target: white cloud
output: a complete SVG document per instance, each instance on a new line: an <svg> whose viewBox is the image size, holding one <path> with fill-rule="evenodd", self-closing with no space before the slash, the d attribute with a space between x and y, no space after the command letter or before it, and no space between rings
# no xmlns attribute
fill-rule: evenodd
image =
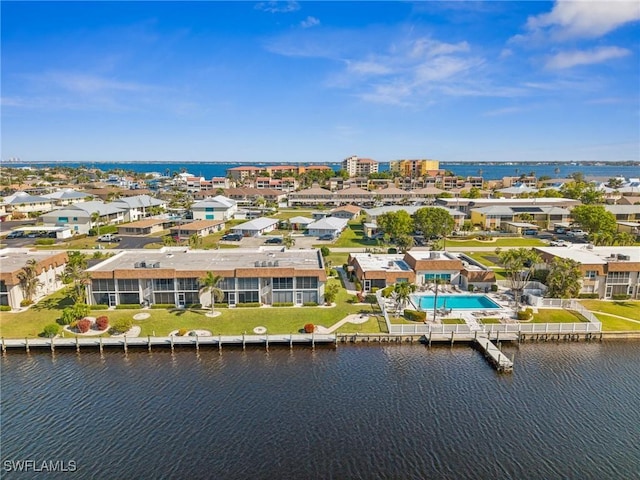
<svg viewBox="0 0 640 480"><path fill-rule="evenodd" d="M300 9L300 6L297 1L288 1L284 2L274 1L258 2L254 8L260 10L271 13L286 13L296 11Z"/></svg>
<svg viewBox="0 0 640 480"><path fill-rule="evenodd" d="M392 73L393 70L387 65L374 61L346 61L347 67L348 72L356 74L365 75L384 75Z"/></svg>
<svg viewBox="0 0 640 480"><path fill-rule="evenodd" d="M75 93L88 94L104 91L140 91L145 90L149 88L141 84L130 82L123 82L95 75L69 72L48 72L43 75L40 80L56 85L64 89Z"/></svg>
<svg viewBox="0 0 640 480"><path fill-rule="evenodd" d="M631 54L630 50L618 47L600 47L590 50L581 50L566 51L555 54L547 60L545 67L554 70L571 68L575 66L588 65L599 63L612 59L620 58Z"/></svg>
<svg viewBox="0 0 640 480"><path fill-rule="evenodd" d="M484 113L483 116L488 117L501 116L514 114L523 112L528 110L523 107L505 107L499 109L491 110Z"/></svg>
<svg viewBox="0 0 640 480"><path fill-rule="evenodd" d="M308 16L305 20L301 21L300 26L303 28L310 28L314 26L316 26L320 24L320 20L312 16Z"/></svg>
<svg viewBox="0 0 640 480"><path fill-rule="evenodd" d="M555 4L551 12L529 17L526 26L531 35L541 34L549 34L552 39L559 40L570 38L595 38L600 37L628 23L640 20L640 3L633 1L610 0L604 1L593 1L559 0ZM521 35L517 38L523 39Z"/></svg>

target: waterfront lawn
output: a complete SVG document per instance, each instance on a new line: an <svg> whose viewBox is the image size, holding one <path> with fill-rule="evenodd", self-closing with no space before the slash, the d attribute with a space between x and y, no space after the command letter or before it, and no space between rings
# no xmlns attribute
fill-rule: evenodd
<svg viewBox="0 0 640 480"><path fill-rule="evenodd" d="M283 220L287 220L294 217L301 216L309 218L312 218L312 210L281 210L273 217Z"/></svg>
<svg viewBox="0 0 640 480"><path fill-rule="evenodd" d="M491 241L469 240L455 240L451 238L447 238L446 242L446 246L459 247L517 247L540 246L549 245L538 238L511 237L501 238L494 237Z"/></svg>
<svg viewBox="0 0 640 480"><path fill-rule="evenodd" d="M588 320L580 314L574 311L562 309L539 309L537 314L536 312L531 323L570 323L585 322Z"/></svg>
<svg viewBox="0 0 640 480"><path fill-rule="evenodd" d="M595 316L602 322L602 331L636 331L640 330L640 321L636 321L626 320L611 316L607 314L601 313L595 313Z"/></svg>
<svg viewBox="0 0 640 480"><path fill-rule="evenodd" d="M441 323L446 325L450 325L465 324L466 322L462 319L450 318L446 318L448 319L442 319Z"/></svg>
<svg viewBox="0 0 640 480"><path fill-rule="evenodd" d="M589 300L581 300L582 305L589 310L596 312L601 312L628 318L640 321L640 301L627 300L619 301Z"/></svg>
<svg viewBox="0 0 640 480"><path fill-rule="evenodd" d="M151 314L148 319L138 321L134 319L134 324L141 327L141 336L153 335L164 336L170 332L181 328L210 330L213 334L231 335L246 332L251 334L256 326L265 326L269 333L298 333L308 323L330 327L350 314L363 313L380 313L377 309L367 305L349 303L352 297L345 290L341 288L336 299L336 306L328 308L320 307L274 307L219 309L222 315L212 318L206 316L206 310L176 310L154 309L92 310L90 316L106 315L111 323L122 318L131 318L137 313L143 312ZM37 337L47 324L54 323L60 317L62 309L71 304L65 291L60 291L44 299L27 310L19 313L2 312L0 316L0 337L11 338ZM373 316L369 321L363 324L346 324L337 331L342 333L357 332L379 333L385 330L385 324ZM339 282L336 278L329 282Z"/></svg>
<svg viewBox="0 0 640 480"><path fill-rule="evenodd" d="M498 324L502 323L500 318L481 318L480 320L482 324Z"/></svg>

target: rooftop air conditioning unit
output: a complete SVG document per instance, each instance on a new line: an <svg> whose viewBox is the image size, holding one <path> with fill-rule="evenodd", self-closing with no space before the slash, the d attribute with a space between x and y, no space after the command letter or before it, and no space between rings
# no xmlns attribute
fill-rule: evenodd
<svg viewBox="0 0 640 480"><path fill-rule="evenodd" d="M276 260L274 262L274 267L278 267L279 266L279 262L280 261Z"/></svg>
<svg viewBox="0 0 640 480"><path fill-rule="evenodd" d="M255 261L254 263L254 267L259 268L260 266L260 261Z"/></svg>
<svg viewBox="0 0 640 480"><path fill-rule="evenodd" d="M140 262L135 262L134 264L134 268L140 268L142 267L142 263Z"/></svg>

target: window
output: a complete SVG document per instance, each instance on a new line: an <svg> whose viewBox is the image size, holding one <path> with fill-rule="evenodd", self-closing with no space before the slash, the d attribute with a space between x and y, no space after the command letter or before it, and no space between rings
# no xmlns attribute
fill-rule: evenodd
<svg viewBox="0 0 640 480"><path fill-rule="evenodd" d="M293 287L293 278L291 277L282 277L278 278L273 278L273 290L281 290L292 289Z"/></svg>
<svg viewBox="0 0 640 480"><path fill-rule="evenodd" d="M173 292L169 292L165 293L155 293L154 296L154 303L159 304L175 304L175 297Z"/></svg>
<svg viewBox="0 0 640 480"><path fill-rule="evenodd" d="M235 278L223 278L218 285L218 289L219 288L223 290L235 290Z"/></svg>
<svg viewBox="0 0 640 480"><path fill-rule="evenodd" d="M238 293L238 303L257 303L260 301L259 296L259 292L255 291L243 291Z"/></svg>
<svg viewBox="0 0 640 480"><path fill-rule="evenodd" d="M258 278L238 278L237 281L237 288L240 290L250 290L254 289L257 290L259 286L259 282Z"/></svg>
<svg viewBox="0 0 640 480"><path fill-rule="evenodd" d="M174 289L174 280L172 279L154 279L154 291L173 291ZM168 303L166 302L155 302L158 303ZM169 303L173 303L173 300L172 302Z"/></svg>
<svg viewBox="0 0 640 480"><path fill-rule="evenodd" d="M296 280L296 285L297 289L316 289L318 285L318 281L317 277L297 277Z"/></svg>
<svg viewBox="0 0 640 480"><path fill-rule="evenodd" d="M214 215L212 214L206 214L205 217L206 220L214 220Z"/></svg>
<svg viewBox="0 0 640 480"><path fill-rule="evenodd" d="M424 276L424 280L427 281L441 280L450 281L452 275L448 274L425 274Z"/></svg>
<svg viewBox="0 0 640 480"><path fill-rule="evenodd" d="M178 290L183 291L187 290L190 291L199 291L199 283L197 278L180 278L176 280L178 285L177 288Z"/></svg>
<svg viewBox="0 0 640 480"><path fill-rule="evenodd" d="M630 272L609 272L607 275L607 283L611 283L622 284L620 283L628 284L629 282L629 276Z"/></svg>
<svg viewBox="0 0 640 480"><path fill-rule="evenodd" d="M120 293L119 296L119 304L139 304L140 302L140 298L138 293Z"/></svg>
<svg viewBox="0 0 640 480"><path fill-rule="evenodd" d="M118 282L118 290L122 292L138 292L139 288L138 279L119 279ZM122 301L119 303L127 303Z"/></svg>
<svg viewBox="0 0 640 480"><path fill-rule="evenodd" d="M277 292L273 292L273 303L292 303L293 301L293 292L291 291L275 291Z"/></svg>
<svg viewBox="0 0 640 480"><path fill-rule="evenodd" d="M97 292L102 291L111 292L115 291L115 281L112 279L92 279L92 289Z"/></svg>
<svg viewBox="0 0 640 480"><path fill-rule="evenodd" d="M6 284L7 283L3 280L1 281L0 282L0 292L7 292L8 290Z"/></svg>
<svg viewBox="0 0 640 480"><path fill-rule="evenodd" d="M205 210L205 212L214 212L214 208L212 207L206 207Z"/></svg>
<svg viewBox="0 0 640 480"><path fill-rule="evenodd" d="M68 217L58 217L58 222L63 223L67 223L68 221Z"/></svg>
<svg viewBox="0 0 640 480"><path fill-rule="evenodd" d="M587 271L585 274L585 278L590 279L595 279L597 276L597 271Z"/></svg>

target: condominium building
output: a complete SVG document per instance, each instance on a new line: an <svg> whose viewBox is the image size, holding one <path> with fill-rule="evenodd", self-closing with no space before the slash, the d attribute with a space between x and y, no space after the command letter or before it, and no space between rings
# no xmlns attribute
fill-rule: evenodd
<svg viewBox="0 0 640 480"><path fill-rule="evenodd" d="M344 170L348 173L350 177L362 175L367 175L378 172L378 162L374 160L366 158L360 158L354 155L347 158L343 160L342 165L342 170Z"/></svg>
<svg viewBox="0 0 640 480"><path fill-rule="evenodd" d="M232 307L238 304L257 303L268 305L285 303L295 305L324 302L324 289L327 277L322 256L317 249L294 250L264 247L253 249L190 250L166 247L158 251L124 251L88 269L93 279L87 289L87 303L92 304L103 304L111 306L122 304L169 304L183 307L193 304L210 305L210 294L201 293L201 280L210 272L223 278L218 287L225 293L222 302Z"/></svg>
<svg viewBox="0 0 640 480"><path fill-rule="evenodd" d="M640 298L640 249L636 246L625 247L613 246L600 247L589 245L576 245L570 248L564 247L535 247L545 262L549 263L555 258L571 259L579 263L582 274L581 293L588 294L597 294L599 298L607 299L624 298L631 298L636 299Z"/></svg>
<svg viewBox="0 0 640 480"><path fill-rule="evenodd" d="M437 174L439 170L439 160L423 159L414 159L412 160L396 160L390 162L390 172L396 172L405 177L420 177Z"/></svg>

